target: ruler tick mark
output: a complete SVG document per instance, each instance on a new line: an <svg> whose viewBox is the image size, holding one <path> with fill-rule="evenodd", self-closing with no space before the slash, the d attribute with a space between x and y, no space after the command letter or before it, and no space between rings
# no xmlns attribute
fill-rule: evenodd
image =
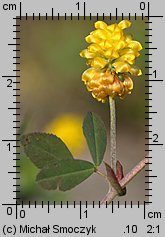
<svg viewBox="0 0 165 237"><path fill-rule="evenodd" d="M116 7L116 20L118 20L118 9Z"/></svg>

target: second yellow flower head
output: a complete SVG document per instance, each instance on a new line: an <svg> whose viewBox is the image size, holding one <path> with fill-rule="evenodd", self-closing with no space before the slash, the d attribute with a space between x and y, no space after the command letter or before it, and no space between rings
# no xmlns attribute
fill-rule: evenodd
<svg viewBox="0 0 165 237"><path fill-rule="evenodd" d="M92 31L86 38L86 41L90 44L87 49L81 51L80 56L87 59L87 65L91 67L85 71L82 76L82 79L86 85L88 90L92 92L93 97L100 101L105 102L107 97L109 96L113 97L118 96L122 99L126 94L130 94L133 88L133 82L129 75L139 76L142 74L141 70L134 66L135 60L140 54L138 53L142 48L141 44L137 41L133 40L131 35L126 35L123 30L131 26L131 22L127 20L123 20L117 24L108 25L102 21L96 21L95 26L96 30Z"/></svg>

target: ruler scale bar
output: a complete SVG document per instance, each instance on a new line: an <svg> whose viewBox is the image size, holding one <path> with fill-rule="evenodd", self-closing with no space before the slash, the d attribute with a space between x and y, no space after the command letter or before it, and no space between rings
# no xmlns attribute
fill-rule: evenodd
<svg viewBox="0 0 165 237"><path fill-rule="evenodd" d="M36 216L43 208L48 215L48 219L46 218L46 223L50 216L58 213L59 209L64 210L70 209L74 216L74 209L78 208L78 214L79 218L82 222L86 219L90 219L91 209L100 208L100 217L101 217L103 209L107 210L107 214L113 214L121 211L117 209L125 208L126 214L131 209L137 211L143 209L141 219L141 223L144 220L157 221L154 216L158 215L158 212L151 209L155 204L151 201L155 198L154 183L153 178L158 178L160 177L152 173L154 169L155 160L154 152L158 150L163 144L159 136L159 131L155 130L155 120L159 114L154 104L155 96L154 89L157 85L158 89L163 84L151 82L164 82L159 75L159 70L155 66L154 56L160 49L155 42L152 42L152 36L154 40L155 29L151 27L153 22L162 20L163 16L158 14L154 14L154 9L150 3L151 2L140 2L140 13L131 11L126 14L122 13L119 8L115 7L108 15L108 19L118 21L119 19L140 20L147 24L144 29L145 41L145 46L143 47L145 58L144 62L145 66L145 72L143 72L145 84L145 113L144 120L145 118L144 130L146 134L144 141L145 147L145 158L149 160L145 163L149 166L144 169L145 173L144 188L145 194L143 194L144 201L113 201L109 207L107 201L103 207L100 201L91 200L88 204L88 201L82 202L73 201L72 205L69 201L60 201L62 202L43 200L44 201L28 200L23 201L23 197L21 192L20 177L16 176L22 173L20 171L22 159L20 145L20 139L14 139L21 135L21 123L22 115L20 111L23 106L19 101L21 94L17 92L20 91L19 85L23 74L19 66L21 62L21 56L23 53L21 46L22 45L22 40L20 36L23 31L22 26L25 20L31 24L38 21L50 22L51 19L54 24L58 18L58 21L63 20L74 23L75 20L81 21L92 20L107 20L107 14L105 13L100 14L98 13L93 14L91 10L87 7L88 3L84 1L82 2L77 2L76 7L77 11L76 14L68 11L58 12L58 8L51 7L46 13L36 13L35 8L30 12L25 13L23 8L23 15L22 12L22 7L23 3L18 3L19 9L19 13L13 18L12 16L12 26L17 28L12 29L12 34L17 34L9 40L13 39L15 41L7 41L11 43L7 45L15 47L9 47L11 52L16 55L12 55L11 59L17 61L12 63L12 67L17 67L7 74L12 76L3 75L2 77L13 81L13 87L16 85L16 88L12 88L12 99L17 101L12 101L12 104L6 106L12 116L21 116L18 118L12 118L14 124L10 127L14 129L11 134L11 139L7 134L4 136L10 139L3 139L4 145L10 144L11 153L9 151L11 162L14 162L7 173L16 175L10 176L14 181L12 185L12 193L11 202L3 203L4 208L10 213L10 209L15 215L15 219L23 219L22 215L27 212L28 207L30 216L33 210L35 210ZM122 221L119 215L119 219L118 223L124 223L126 218ZM155 228L152 233L156 235L156 227L152 226ZM127 233L125 229L122 233L125 235ZM158 132L158 138L154 137ZM65 213L63 216L63 220L65 220ZM95 214L94 223L97 218ZM154 74L154 69L158 75ZM152 214L154 218L149 218ZM140 228L137 224L138 232ZM131 222L130 214L128 217ZM1 80L5 82L6 84L6 80ZM19 106L18 108L12 106ZM11 74L16 73L16 75ZM116 219L114 219L114 224Z"/></svg>

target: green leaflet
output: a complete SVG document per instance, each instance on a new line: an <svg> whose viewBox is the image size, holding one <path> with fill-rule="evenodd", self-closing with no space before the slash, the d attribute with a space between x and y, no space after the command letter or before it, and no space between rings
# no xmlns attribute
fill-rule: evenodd
<svg viewBox="0 0 165 237"><path fill-rule="evenodd" d="M44 189L53 190L57 189L57 188L62 191L70 190L71 189L82 182L90 176L94 171L94 165L91 163L87 161L79 160L68 160L57 163L56 165L54 165L50 166L52 167L47 167L41 170L37 176L36 180Z"/></svg>
<svg viewBox="0 0 165 237"><path fill-rule="evenodd" d="M21 138L21 142L24 148L25 153L36 166L41 169L42 168L50 166L51 168L51 165L56 164L62 161L70 160L74 160L72 155L66 146L61 139L54 135L42 133L33 133L31 134L23 135Z"/></svg>
<svg viewBox="0 0 165 237"><path fill-rule="evenodd" d="M91 155L96 166L99 166L101 163L103 159L106 147L107 140L106 135L106 130L104 124L100 118L98 116L91 112L88 112L84 120L83 127L83 131L89 148Z"/></svg>

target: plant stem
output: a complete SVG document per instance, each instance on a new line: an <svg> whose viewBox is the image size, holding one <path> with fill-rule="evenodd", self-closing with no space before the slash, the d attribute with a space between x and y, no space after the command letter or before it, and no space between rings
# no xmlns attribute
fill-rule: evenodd
<svg viewBox="0 0 165 237"><path fill-rule="evenodd" d="M116 174L116 115L115 104L115 100L111 97L109 97L109 101L110 115L110 154L111 166L115 174Z"/></svg>
<svg viewBox="0 0 165 237"><path fill-rule="evenodd" d="M120 182L119 180L119 184L120 184L122 188L126 187L126 186L140 171L148 164L149 160L150 159L146 158L141 161L125 176L124 177ZM118 195L117 191L113 188L111 188L101 202L101 204L110 204L114 198Z"/></svg>
<svg viewBox="0 0 165 237"><path fill-rule="evenodd" d="M95 172L106 180L107 180L107 176L98 170L95 171Z"/></svg>

